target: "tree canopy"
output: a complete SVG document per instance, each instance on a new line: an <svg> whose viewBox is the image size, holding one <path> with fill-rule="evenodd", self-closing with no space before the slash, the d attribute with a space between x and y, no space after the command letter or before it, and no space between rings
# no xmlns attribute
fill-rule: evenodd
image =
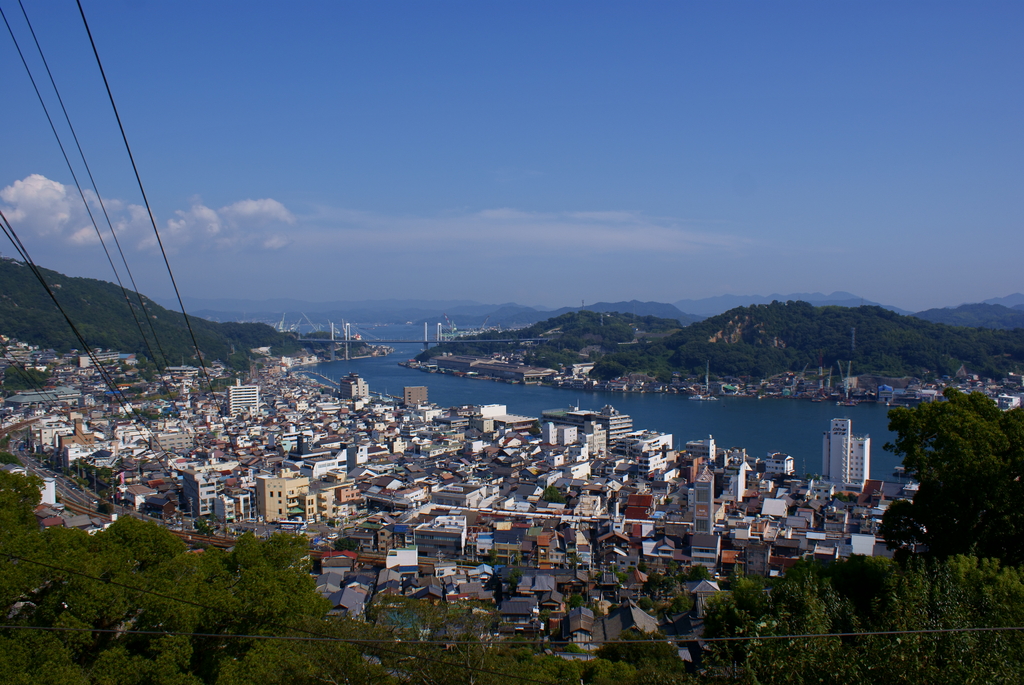
<svg viewBox="0 0 1024 685"><path fill-rule="evenodd" d="M1001 411L991 399L979 393L968 394L947 388L944 401L891 410L889 427L898 437L885 448L902 456L907 475L919 482L920 486L912 501L898 501L890 505L883 520L882 534L890 545L910 552L919 551L940 558L963 554L997 558L1003 562L1016 565L1024 563L1024 453L1024 409Z"/></svg>

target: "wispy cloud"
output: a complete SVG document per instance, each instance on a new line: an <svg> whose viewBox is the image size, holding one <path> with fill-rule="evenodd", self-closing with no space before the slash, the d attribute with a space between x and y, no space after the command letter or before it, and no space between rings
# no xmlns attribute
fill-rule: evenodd
<svg viewBox="0 0 1024 685"><path fill-rule="evenodd" d="M359 251L367 259L411 253L427 258L457 257L478 260L508 257L528 258L535 262L611 257L671 257L713 254L721 257L750 246L748 240L699 223L678 218L653 216L637 211L588 211L532 212L509 207L444 213L430 216L392 214L323 206L297 214L275 199L247 199L214 209L195 197L188 208L178 209L160 225L163 244L173 252L201 250L212 254L235 251L282 251L292 246L305 254ZM17 228L46 239L49 247L75 249L93 246L98 239L76 189L35 173L0 190L0 198ZM145 207L111 198L104 203L123 245L149 252L157 247ZM96 217L101 219L100 206L92 194L86 195Z"/></svg>
<svg viewBox="0 0 1024 685"><path fill-rule="evenodd" d="M508 208L502 208L433 217L388 215L329 208L321 208L317 214L306 219L311 228L301 240L312 239L322 244L338 241L350 246L370 247L387 245L399 250L464 252L468 250L489 250L493 254L525 254L540 251L558 251L565 256L604 253L630 254L655 252L675 255L694 254L712 250L725 251L745 246L748 240L720 232L698 228L690 222L629 211L593 212L531 212Z"/></svg>

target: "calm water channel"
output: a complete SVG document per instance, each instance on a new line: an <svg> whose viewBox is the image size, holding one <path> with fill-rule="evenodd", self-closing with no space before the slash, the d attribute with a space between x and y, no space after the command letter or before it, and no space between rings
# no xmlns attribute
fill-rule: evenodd
<svg viewBox="0 0 1024 685"><path fill-rule="evenodd" d="M848 407L802 400L723 398L716 402L695 402L682 395L573 391L540 386L517 385L427 373L398 366L397 362L412 358L421 350L422 346L399 344L391 356L324 363L308 368L335 380L353 371L365 378L371 390L400 396L404 386L427 386L430 401L442 407L469 404L505 404L509 413L539 417L542 410L579 405L583 409L599 409L607 403L632 417L635 429L650 429L672 433L677 447L690 440L713 436L720 447L743 447L752 456L763 456L770 451L784 452L794 456L799 474L820 471L822 435L832 418L850 418L856 434L869 434L872 439L872 477L896 481L892 474L899 460L881 447L894 437L887 429L886 407L871 403Z"/></svg>

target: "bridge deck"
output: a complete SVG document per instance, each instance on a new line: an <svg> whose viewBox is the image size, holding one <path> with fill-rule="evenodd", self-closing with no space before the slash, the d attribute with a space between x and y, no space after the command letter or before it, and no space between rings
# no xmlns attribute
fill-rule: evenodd
<svg viewBox="0 0 1024 685"><path fill-rule="evenodd" d="M503 343L526 342L543 342L549 340L545 338L505 339L489 340L491 339L479 340L465 340L461 339L439 340L407 339L364 339L356 340L352 339L348 340L342 339L321 339L297 338L297 342L335 343L342 344L349 343L384 344L434 344L455 342L478 343Z"/></svg>

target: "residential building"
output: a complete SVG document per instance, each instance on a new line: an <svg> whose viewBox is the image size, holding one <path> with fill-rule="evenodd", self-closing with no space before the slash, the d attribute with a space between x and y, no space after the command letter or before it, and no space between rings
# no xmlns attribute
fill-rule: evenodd
<svg viewBox="0 0 1024 685"><path fill-rule="evenodd" d="M833 483L862 486L870 476L870 436L855 436L852 432L852 422L849 418L832 419L830 430L823 433L822 470L823 478Z"/></svg>
<svg viewBox="0 0 1024 685"><path fill-rule="evenodd" d="M782 453L771 453L764 459L765 469L765 473L769 474L792 475L795 473L795 462L792 456Z"/></svg>
<svg viewBox="0 0 1024 685"><path fill-rule="evenodd" d="M348 399L360 399L369 397L369 390L368 385L365 380L355 373L351 373L338 382L341 397Z"/></svg>
<svg viewBox="0 0 1024 685"><path fill-rule="evenodd" d="M228 391L228 397L229 413L233 416L245 411L255 412L259 405L259 387L255 385L249 385L243 386L240 381L237 381L235 386L229 386Z"/></svg>
<svg viewBox="0 0 1024 685"><path fill-rule="evenodd" d="M425 386L407 386L403 388L403 404L408 407L413 407L428 404L428 388Z"/></svg>
<svg viewBox="0 0 1024 685"><path fill-rule="evenodd" d="M193 517L207 516L215 513L215 503L220 487L220 473L213 471L199 471L192 469L181 470L182 482L182 491L190 512Z"/></svg>
<svg viewBox="0 0 1024 685"><path fill-rule="evenodd" d="M702 534L709 534L714 528L714 513L715 475L705 463L701 468L694 483L694 503L693 510L694 532Z"/></svg>
<svg viewBox="0 0 1024 685"><path fill-rule="evenodd" d="M269 523L294 517L306 520L313 517L306 514L315 514L315 507L307 511L305 496L309 489L309 477L299 476L293 472L285 470L279 476L261 475L256 477L256 506L258 515Z"/></svg>
<svg viewBox="0 0 1024 685"><path fill-rule="evenodd" d="M463 516L438 516L432 521L418 525L414 529L414 543L424 556L439 556L443 555L450 558L462 554L465 548L467 536L467 519Z"/></svg>

